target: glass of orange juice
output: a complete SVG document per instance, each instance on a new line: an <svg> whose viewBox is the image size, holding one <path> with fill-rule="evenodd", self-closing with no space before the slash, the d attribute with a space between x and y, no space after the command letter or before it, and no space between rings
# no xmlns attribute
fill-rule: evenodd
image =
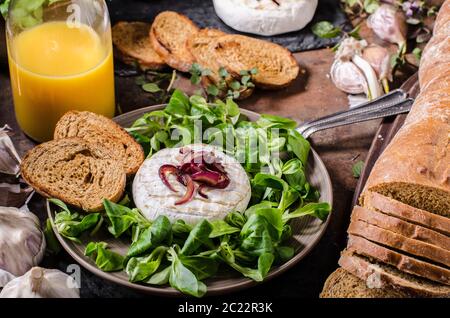
<svg viewBox="0 0 450 318"><path fill-rule="evenodd" d="M115 104L113 58L110 20L107 7L104 0L12 0L10 4L6 30L10 73L16 118L21 128L29 137L40 142L51 140L56 123L63 114L71 110L87 110L110 117L114 116Z"/></svg>

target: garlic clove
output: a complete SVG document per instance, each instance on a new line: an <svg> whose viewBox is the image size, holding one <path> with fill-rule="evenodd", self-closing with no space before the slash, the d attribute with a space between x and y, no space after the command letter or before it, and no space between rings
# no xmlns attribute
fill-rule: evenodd
<svg viewBox="0 0 450 318"><path fill-rule="evenodd" d="M2 128L0 128L0 172L5 174L14 175L18 175L20 171L20 158L7 132L11 129L6 125Z"/></svg>
<svg viewBox="0 0 450 318"><path fill-rule="evenodd" d="M389 4L382 4L367 20L368 25L380 39L396 44L400 47L406 43L407 29L408 27L406 22L406 18L403 12L399 10L394 6Z"/></svg>
<svg viewBox="0 0 450 318"><path fill-rule="evenodd" d="M16 278L17 277L8 272L2 269L0 269L0 289L6 285L7 283Z"/></svg>
<svg viewBox="0 0 450 318"><path fill-rule="evenodd" d="M330 73L331 79L336 87L342 91L351 94L360 94L365 93L367 96L368 90L368 85L363 73L361 71L353 62L349 61L344 61L337 59L332 65Z"/></svg>
<svg viewBox="0 0 450 318"><path fill-rule="evenodd" d="M392 80L392 69L390 61L390 55L387 49L381 46L373 44L364 49L362 56L371 66L374 70L380 80L385 79Z"/></svg>

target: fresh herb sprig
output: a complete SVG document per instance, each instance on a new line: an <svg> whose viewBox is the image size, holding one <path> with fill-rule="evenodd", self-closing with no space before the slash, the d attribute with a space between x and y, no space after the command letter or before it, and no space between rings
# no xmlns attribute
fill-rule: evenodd
<svg viewBox="0 0 450 318"><path fill-rule="evenodd" d="M161 104L166 103L172 94L174 90L173 86L177 78L177 72L174 70L170 73L151 71L147 70L141 75L140 75L135 79L135 83L140 86L142 90L149 94L149 95L156 103Z"/></svg>
<svg viewBox="0 0 450 318"><path fill-rule="evenodd" d="M208 83L205 88L206 95L208 96L208 100L213 100L219 97L222 97L234 99L238 99L243 96L247 90L252 89L255 87L251 77L259 73L256 67L250 70L242 70L237 78L232 76L225 68L221 67L217 71L217 75L219 79L216 83L210 83L211 81L207 78L212 75L212 71L209 69L203 68L197 63L193 63L189 72L191 75L190 80L193 85L200 85L204 79Z"/></svg>

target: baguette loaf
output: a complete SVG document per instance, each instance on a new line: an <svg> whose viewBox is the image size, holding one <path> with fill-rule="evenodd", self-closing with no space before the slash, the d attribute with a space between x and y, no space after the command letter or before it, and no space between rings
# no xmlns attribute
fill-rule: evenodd
<svg viewBox="0 0 450 318"><path fill-rule="evenodd" d="M353 252L344 251L339 260L339 265L353 275L365 281L369 287L386 288L392 288L416 297L435 297L446 298L450 297L450 286L445 285L402 272L394 267L386 264L382 264L363 256L354 254Z"/></svg>
<svg viewBox="0 0 450 318"><path fill-rule="evenodd" d="M442 5L436 18L436 19L433 32L434 35L445 34L449 35L450 31L450 0L446 0Z"/></svg>
<svg viewBox="0 0 450 318"><path fill-rule="evenodd" d="M118 54L115 54L124 62L132 65L137 62L142 69L159 70L165 67L165 64L161 57L155 52L150 43L149 32L151 25L143 22L125 22L121 21L114 25L112 29L112 39Z"/></svg>
<svg viewBox="0 0 450 318"><path fill-rule="evenodd" d="M447 53L450 52L450 30L447 30L447 32L436 34L438 35L433 36L426 46L423 52L420 64L419 73L419 79L421 87L423 87L435 76L447 70L450 63L450 54Z"/></svg>
<svg viewBox="0 0 450 318"><path fill-rule="evenodd" d="M124 129L110 119L100 115L85 111L81 112L77 111L69 111L57 123L54 133L54 139L61 139L69 137L79 137L89 141L93 141L104 144L105 147L108 148L113 158L122 163L126 173L129 175L136 173L144 160L144 153L142 148Z"/></svg>
<svg viewBox="0 0 450 318"><path fill-rule="evenodd" d="M363 198L363 204L366 208L388 214L397 217L410 223L415 224L440 232L448 237L450 234L450 218L438 215L422 210L418 209L375 192L367 191Z"/></svg>
<svg viewBox="0 0 450 318"><path fill-rule="evenodd" d="M411 274L423 277L443 284L450 285L450 270L446 268L422 261L415 258L400 253L372 242L361 237L350 235L347 249L359 255L373 258L380 262L393 266L402 271Z"/></svg>
<svg viewBox="0 0 450 318"><path fill-rule="evenodd" d="M111 157L109 150L100 143L92 143L76 137L50 141L37 146L27 153L21 164L21 174L25 181L29 184L39 193L48 198L56 198L88 212L95 212L103 209L103 198L115 202L119 201L124 191L126 182L126 175L123 169L122 163Z"/></svg>
<svg viewBox="0 0 450 318"><path fill-rule="evenodd" d="M369 240L388 247L413 255L447 266L450 266L450 251L434 246L434 245L411 239L388 230L377 227L362 221L356 221L352 220L347 233L357 236L363 237Z"/></svg>
<svg viewBox="0 0 450 318"><path fill-rule="evenodd" d="M199 30L198 28L190 19L183 15L170 11L165 11L157 15L150 30L150 40L153 48L169 66L182 72L188 72L191 68L194 62L194 58L186 48L188 39L196 34Z"/></svg>
<svg viewBox="0 0 450 318"><path fill-rule="evenodd" d="M352 214L351 219L357 221L363 221L371 225L399 234L408 238L418 240L441 248L446 250L450 250L450 237L424 227L417 225L411 224L398 218L357 206L354 207Z"/></svg>
<svg viewBox="0 0 450 318"><path fill-rule="evenodd" d="M365 281L351 274L342 268L339 268L329 276L324 285L324 287L320 295L320 298L405 298L405 294L392 289L368 288Z"/></svg>

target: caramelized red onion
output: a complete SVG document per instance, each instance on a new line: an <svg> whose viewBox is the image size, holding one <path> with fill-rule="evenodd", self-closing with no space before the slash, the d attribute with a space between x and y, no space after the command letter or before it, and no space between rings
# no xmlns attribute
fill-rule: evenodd
<svg viewBox="0 0 450 318"><path fill-rule="evenodd" d="M222 164L216 161L212 153L203 152L185 152L180 150L180 153L185 154L180 166L168 165L161 166L159 170L159 176L163 183L173 192L177 192L175 188L169 183L168 175L174 175L179 183L183 184L187 188L185 193L182 198L175 203L177 205L185 204L193 199L196 188L199 195L206 199L209 197L204 193L207 187L219 189L225 189L230 184L230 180ZM195 187L197 183L199 187Z"/></svg>

